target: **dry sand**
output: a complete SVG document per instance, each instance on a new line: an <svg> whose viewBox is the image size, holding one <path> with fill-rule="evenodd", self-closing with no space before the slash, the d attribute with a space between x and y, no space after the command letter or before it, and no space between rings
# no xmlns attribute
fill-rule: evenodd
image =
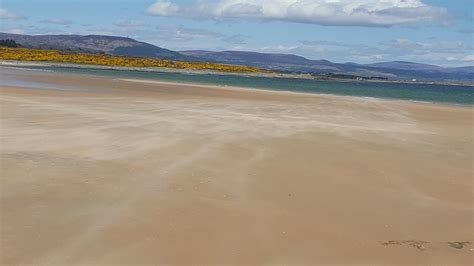
<svg viewBox="0 0 474 266"><path fill-rule="evenodd" d="M136 82L101 78L6 70L2 68L2 80L20 80L31 88L1 86L1 265L33 264L44 265L129 265L171 263L234 264L419 264L470 265L474 252L473 239L473 108L354 98L226 89L201 86ZM44 89L40 82L49 82L53 89Z"/></svg>

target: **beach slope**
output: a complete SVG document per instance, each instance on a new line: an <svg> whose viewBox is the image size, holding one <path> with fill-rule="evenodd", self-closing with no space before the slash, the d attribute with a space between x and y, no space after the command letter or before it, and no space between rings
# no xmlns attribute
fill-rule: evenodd
<svg viewBox="0 0 474 266"><path fill-rule="evenodd" d="M1 110L0 120L1 154L1 264L80 265L186 263L201 264L412 264L470 265L473 258L473 131L473 108L346 97L327 96L139 81L0 69L4 81L12 81L0 88Z"/></svg>

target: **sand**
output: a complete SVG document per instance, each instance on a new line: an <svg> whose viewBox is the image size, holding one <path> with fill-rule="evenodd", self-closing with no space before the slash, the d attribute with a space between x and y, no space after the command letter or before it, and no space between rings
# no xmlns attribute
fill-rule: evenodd
<svg viewBox="0 0 474 266"><path fill-rule="evenodd" d="M0 127L1 147L1 265L37 264L42 265L233 264L412 264L470 265L474 255L473 213L473 107L465 107L345 97L315 95L124 80L1 69L1 80L20 81L18 86L2 85L0 90L1 106Z"/></svg>

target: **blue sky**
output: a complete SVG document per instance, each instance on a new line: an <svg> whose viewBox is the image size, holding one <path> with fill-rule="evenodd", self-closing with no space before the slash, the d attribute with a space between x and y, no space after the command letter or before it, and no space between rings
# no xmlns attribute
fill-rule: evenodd
<svg viewBox="0 0 474 266"><path fill-rule="evenodd" d="M0 30L4 32L31 34L98 34L127 36L173 50L204 49L209 50L245 50L263 52L290 53L313 59L326 59L337 62L352 62L365 63L398 60L404 60L448 66L474 65L473 15L474 1L470 0L132 0L0 0Z"/></svg>

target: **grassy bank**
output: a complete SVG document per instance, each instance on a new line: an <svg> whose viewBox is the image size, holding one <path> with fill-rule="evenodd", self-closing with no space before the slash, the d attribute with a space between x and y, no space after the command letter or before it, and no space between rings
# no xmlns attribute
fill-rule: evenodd
<svg viewBox="0 0 474 266"><path fill-rule="evenodd" d="M69 53L53 50L40 50L21 48L0 48L0 60L8 60L31 61L69 63L99 65L107 66L130 67L161 67L181 69L202 70L208 70L226 72L259 73L266 73L268 71L252 67L218 64L199 62L193 62L175 61L156 59L118 56L76 53Z"/></svg>

